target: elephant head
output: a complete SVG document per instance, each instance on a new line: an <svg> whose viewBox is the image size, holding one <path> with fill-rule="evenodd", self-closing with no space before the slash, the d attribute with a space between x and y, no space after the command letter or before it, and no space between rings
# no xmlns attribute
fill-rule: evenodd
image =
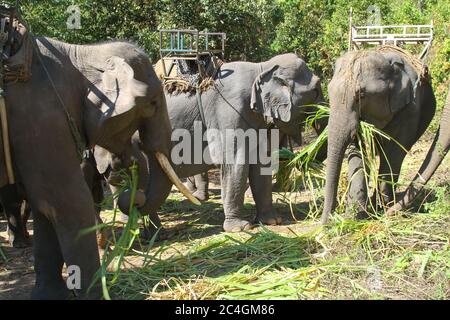
<svg viewBox="0 0 450 320"><path fill-rule="evenodd" d="M171 144L171 128L165 99L160 81L156 76L147 57L130 45L122 43L120 45L131 47L126 54L121 56L109 55L102 62L92 63L95 68L87 73L88 83L88 92L86 97L85 128L87 142L90 147L97 145L97 153L104 153L104 149L112 152L110 156L96 156L97 160L102 159L112 164L116 167L128 168L133 160L133 149L136 143L131 140L139 140L139 148L143 151L147 161L147 168L151 169L154 177L145 188L141 188L136 196L139 206L143 206L146 202L150 202L157 208L165 199L154 199L151 195L157 187L158 179L167 184L175 184L186 197L198 205L198 202L186 189L174 172L168 160ZM122 202L130 197L129 190L122 195ZM104 161L98 161L99 166L104 166ZM104 168L98 168L101 173Z"/></svg>
<svg viewBox="0 0 450 320"><path fill-rule="evenodd" d="M347 147L356 136L358 127L361 119L373 124L379 129L383 129L393 118L397 113L414 100L413 86L417 79L417 75L404 60L401 55L391 52L382 53L374 50L366 50L355 52L349 52L337 60L333 77L328 87L330 100L330 115L328 128L329 132L325 195L325 202L322 220L326 224L329 214L335 209L339 178L344 155Z"/></svg>
<svg viewBox="0 0 450 320"><path fill-rule="evenodd" d="M307 116L307 112L313 107L309 105L323 102L323 97L319 78L310 71L304 61L294 54L286 54L276 56L270 60L260 64L261 70L252 87L251 106L253 110L262 114L268 122L272 123L284 133L290 136L299 144L301 144L301 131L300 126Z"/></svg>

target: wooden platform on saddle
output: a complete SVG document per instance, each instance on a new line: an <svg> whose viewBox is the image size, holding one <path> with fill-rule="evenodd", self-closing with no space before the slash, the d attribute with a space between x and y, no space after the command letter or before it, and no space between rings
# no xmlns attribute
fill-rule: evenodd
<svg viewBox="0 0 450 320"><path fill-rule="evenodd" d="M194 94L198 89L201 92L205 92L213 86L218 73L224 62L216 56L206 55L196 60L175 59L171 60L166 59L164 64L160 59L154 67L156 73L162 82L165 90L170 94L174 94L174 95L182 93ZM203 68L197 67L200 62ZM200 72L199 70L204 70L204 72ZM166 72L164 72L164 68L166 68Z"/></svg>

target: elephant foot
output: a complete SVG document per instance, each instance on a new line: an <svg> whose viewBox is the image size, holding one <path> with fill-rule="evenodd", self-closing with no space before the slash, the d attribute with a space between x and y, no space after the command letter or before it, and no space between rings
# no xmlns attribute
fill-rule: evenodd
<svg viewBox="0 0 450 320"><path fill-rule="evenodd" d="M18 249L22 248L26 248L31 246L31 241L28 232L24 232L24 234L18 234L20 235L14 234L9 228L8 230L8 241L11 247L18 248Z"/></svg>
<svg viewBox="0 0 450 320"><path fill-rule="evenodd" d="M371 218L371 217L368 213L367 211L358 211L355 216L357 220L367 220Z"/></svg>
<svg viewBox="0 0 450 320"><path fill-rule="evenodd" d="M31 298L33 300L66 300L74 298L74 294L69 290L68 290L66 285L63 282L59 284L50 284L46 283L45 285L35 286L32 291Z"/></svg>
<svg viewBox="0 0 450 320"><path fill-rule="evenodd" d="M209 195L208 192L200 191L198 190L192 193L194 197L198 199L198 200L203 202L208 200L209 199Z"/></svg>
<svg viewBox="0 0 450 320"><path fill-rule="evenodd" d="M282 217L279 216L277 212L273 211L267 211L269 212L259 213L257 214L255 222L258 223L260 223L266 225L278 225L282 223Z"/></svg>
<svg viewBox="0 0 450 320"><path fill-rule="evenodd" d="M25 238L16 238L11 241L10 239L10 245L15 248L20 249L31 247L31 242L29 239Z"/></svg>
<svg viewBox="0 0 450 320"><path fill-rule="evenodd" d="M230 232L234 233L252 229L252 225L250 222L236 218L231 218L229 219L225 219L225 221L223 227L225 232Z"/></svg>
<svg viewBox="0 0 450 320"><path fill-rule="evenodd" d="M389 208L386 212L386 216L394 216L401 212L403 209L404 211L404 206L400 203L396 203L395 205Z"/></svg>

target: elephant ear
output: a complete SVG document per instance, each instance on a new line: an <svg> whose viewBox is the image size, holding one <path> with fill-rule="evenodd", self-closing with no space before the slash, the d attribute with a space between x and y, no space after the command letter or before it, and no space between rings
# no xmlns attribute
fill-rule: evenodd
<svg viewBox="0 0 450 320"><path fill-rule="evenodd" d="M100 72L96 80L89 89L87 99L89 104L93 104L101 114L96 125L97 137L107 140L113 136L117 136L133 127L133 132L136 131L137 124L133 124L136 119L136 108L139 104L139 100L146 101L149 89L147 84L135 79L133 68L122 58L115 56L111 56L105 61L104 65L97 68ZM104 141L94 141L95 144L100 144Z"/></svg>
<svg viewBox="0 0 450 320"><path fill-rule="evenodd" d="M292 102L292 95L291 90L287 81L279 72L279 65L274 65L273 67L261 73L255 80L252 88L251 103L250 105L252 110L261 113L266 117L270 119L277 119L283 122L289 122L291 118L293 105Z"/></svg>
<svg viewBox="0 0 450 320"><path fill-rule="evenodd" d="M388 57L388 59L393 69L393 71L390 85L389 102L390 109L392 113L396 113L402 109L407 105L412 102L413 98L413 87L412 82L410 77L405 70L404 62L400 57L396 56L397 55Z"/></svg>
<svg viewBox="0 0 450 320"><path fill-rule="evenodd" d="M103 104L102 111L112 115L116 115L124 113L133 109L136 105L136 100L140 97L145 97L147 92L147 86L144 82L139 81L134 78L134 71L130 65L122 58L114 56L106 60L106 67L101 78L101 86L109 101L109 104Z"/></svg>

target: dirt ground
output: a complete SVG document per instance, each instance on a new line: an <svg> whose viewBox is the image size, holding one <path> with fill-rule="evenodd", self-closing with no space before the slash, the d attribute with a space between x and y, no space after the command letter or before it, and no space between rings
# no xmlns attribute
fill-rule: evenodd
<svg viewBox="0 0 450 320"><path fill-rule="evenodd" d="M6 262L0 251L0 300L29 299L30 295L35 279L33 268L33 261L32 248L21 249L17 249L10 247L7 241L6 226L6 222L2 216L0 216L0 240L1 250L6 258ZM430 145L433 137L431 133L426 133L409 154L405 161L401 181L409 181L413 176L421 164ZM448 156L435 175L433 181L439 185L447 182L450 178L450 160ZM187 219L173 219L174 215L162 217L163 224L170 221L170 226L167 226L177 237L179 232L188 233L189 229L181 226ZM220 191L219 184L220 180L218 172L211 172L210 176L211 184L211 188L214 198L220 197ZM218 222L210 232L218 233L222 230ZM282 231L290 226L282 226L274 227L274 231ZM251 203L252 199L246 196L246 202ZM32 220L27 227L32 231ZM179 206L175 205L174 209L180 210ZM223 210L219 206L217 210Z"/></svg>

